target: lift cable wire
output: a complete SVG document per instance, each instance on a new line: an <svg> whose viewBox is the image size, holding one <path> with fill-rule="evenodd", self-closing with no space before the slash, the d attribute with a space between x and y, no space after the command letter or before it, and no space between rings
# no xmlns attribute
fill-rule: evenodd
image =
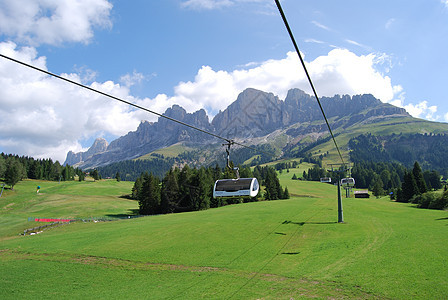
<svg viewBox="0 0 448 300"><path fill-rule="evenodd" d="M341 153L334 136L326 116L316 91L314 85L308 72L304 61L298 47L294 37L280 3L280 0L275 0L277 6L289 35L300 60L307 77L314 94L324 118L331 136L333 140L340 158L345 167L345 163Z"/></svg>
<svg viewBox="0 0 448 300"><path fill-rule="evenodd" d="M269 156L275 156L275 154L266 152L237 142L231 139L223 137L205 130L196 127L178 120L156 112L149 109L125 100L112 95L93 88L80 83L58 75L37 67L2 54L0 52L0 56L6 59L16 63L46 74L59 79L78 86L91 91L102 95L117 101L121 102L139 109L169 120L198 131L209 135L214 137L226 141L230 145L236 145L256 151L256 152L265 154Z"/></svg>

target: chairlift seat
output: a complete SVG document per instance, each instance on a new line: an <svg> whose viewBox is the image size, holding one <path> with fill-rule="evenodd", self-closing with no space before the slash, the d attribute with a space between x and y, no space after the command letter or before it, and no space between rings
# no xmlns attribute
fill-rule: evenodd
<svg viewBox="0 0 448 300"><path fill-rule="evenodd" d="M320 182L323 183L331 183L331 178L329 177L322 177L324 178L320 178Z"/></svg>
<svg viewBox="0 0 448 300"><path fill-rule="evenodd" d="M224 179L216 181L214 186L213 195L214 198L233 197L254 197L258 194L259 190L259 184L257 178L241 178L237 179Z"/></svg>
<svg viewBox="0 0 448 300"><path fill-rule="evenodd" d="M355 185L355 181L354 178L343 178L341 181L341 185L344 187L353 187Z"/></svg>

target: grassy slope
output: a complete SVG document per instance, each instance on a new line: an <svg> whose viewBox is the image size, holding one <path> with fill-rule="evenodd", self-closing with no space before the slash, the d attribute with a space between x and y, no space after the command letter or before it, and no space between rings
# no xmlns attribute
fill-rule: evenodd
<svg viewBox="0 0 448 300"><path fill-rule="evenodd" d="M130 193L133 183L129 182L110 180L98 182L62 182L59 185L58 182L26 180L19 182L14 191L6 190L0 200L0 239L7 237L15 236L27 228L33 227L34 224L27 221L29 217L52 218L62 218L101 217L132 213L131 211L137 209L138 205L135 201L119 198L119 197ZM41 186L40 194L36 194L36 186Z"/></svg>
<svg viewBox="0 0 448 300"><path fill-rule="evenodd" d="M176 157L182 153L194 150L193 148L189 147L186 146L180 143L165 148L159 149L138 158L135 160L150 160L154 158L155 157L150 155L154 153L157 154L164 155L164 157Z"/></svg>
<svg viewBox="0 0 448 300"><path fill-rule="evenodd" d="M157 216L103 223L77 223L49 230L40 235L3 239L0 245L0 268L3 272L0 287L0 298L57 298L68 295L75 297L142 298L285 298L311 297L354 298L385 297L392 298L445 298L448 294L447 269L448 242L445 235L448 222L446 212L416 209L406 204L393 203L385 199L344 199L345 224L337 224L336 190L334 186L318 183L291 180L292 174L284 172L280 177L291 193L303 196L281 201L252 203L230 206L198 212ZM47 216L62 216L66 213L89 216L90 206L81 201L72 209L72 196L92 194L91 203L104 200L105 212L98 206L96 214L125 213L137 205L116 197L129 191L128 186L115 186L113 181L97 183L96 188L88 184L62 186L41 184L45 199L24 191L25 186L33 187L36 183L18 183L16 195L10 194L0 200L16 204L16 208L2 214L11 220L28 216L36 205L42 207L36 211ZM55 206L50 195L68 201L69 207ZM19 227L3 223L4 231L8 235Z"/></svg>
<svg viewBox="0 0 448 300"><path fill-rule="evenodd" d="M433 133L437 134L442 133L448 133L448 123L438 123L410 117L399 117L377 123L373 123L368 125L357 125L347 128L335 130L334 133L337 134L336 140L345 161L349 161L348 150L348 143L350 139L361 134L371 133L375 135L382 135L418 133L422 134L427 133ZM324 164L335 163L341 163L335 147L334 142L331 140L312 149L311 148L311 153L315 153L319 150L323 153L330 152L330 155L324 158ZM315 155L320 155L320 153Z"/></svg>

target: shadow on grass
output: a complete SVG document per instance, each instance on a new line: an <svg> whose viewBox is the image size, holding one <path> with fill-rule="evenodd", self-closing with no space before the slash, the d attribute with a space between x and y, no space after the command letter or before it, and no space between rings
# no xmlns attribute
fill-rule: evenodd
<svg viewBox="0 0 448 300"><path fill-rule="evenodd" d="M139 216L139 210L137 209L130 209L127 214L108 214L106 215L107 217L123 219L124 218Z"/></svg>
<svg viewBox="0 0 448 300"><path fill-rule="evenodd" d="M287 220L281 223L284 224L290 224L302 226L306 224L324 225L332 224L336 224L339 223L335 221L333 222L295 222Z"/></svg>
<svg viewBox="0 0 448 300"><path fill-rule="evenodd" d="M435 220L448 220L448 217L444 218L439 218Z"/></svg>

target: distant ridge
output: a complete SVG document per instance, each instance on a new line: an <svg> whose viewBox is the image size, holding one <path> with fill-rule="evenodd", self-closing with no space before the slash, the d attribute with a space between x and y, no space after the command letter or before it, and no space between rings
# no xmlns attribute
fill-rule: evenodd
<svg viewBox="0 0 448 300"><path fill-rule="evenodd" d="M326 133L327 127L311 123L322 120L321 112L314 98L299 89L290 89L284 101L273 94L250 88L239 94L236 100L225 109L217 114L211 123L204 109L192 113L188 113L178 105L174 105L165 111L165 115L191 125L231 139L244 139L248 141L270 135L274 132L284 130L289 140L297 140L305 137L310 134L314 134L314 139ZM142 121L137 129L113 141L108 145L104 139L97 139L90 149L86 152L74 153L70 151L67 155L66 164L70 164L84 169L102 166L115 162L137 158L153 151L173 145L180 142L193 143L199 147L205 143L218 143L216 139L195 130L159 117L158 121L153 123ZM382 102L369 94L365 95L322 97L321 101L328 118L333 118L337 121L332 123L332 127L347 127L361 122L368 123L373 120L398 117L411 117L405 110ZM254 143L260 143L257 139Z"/></svg>

